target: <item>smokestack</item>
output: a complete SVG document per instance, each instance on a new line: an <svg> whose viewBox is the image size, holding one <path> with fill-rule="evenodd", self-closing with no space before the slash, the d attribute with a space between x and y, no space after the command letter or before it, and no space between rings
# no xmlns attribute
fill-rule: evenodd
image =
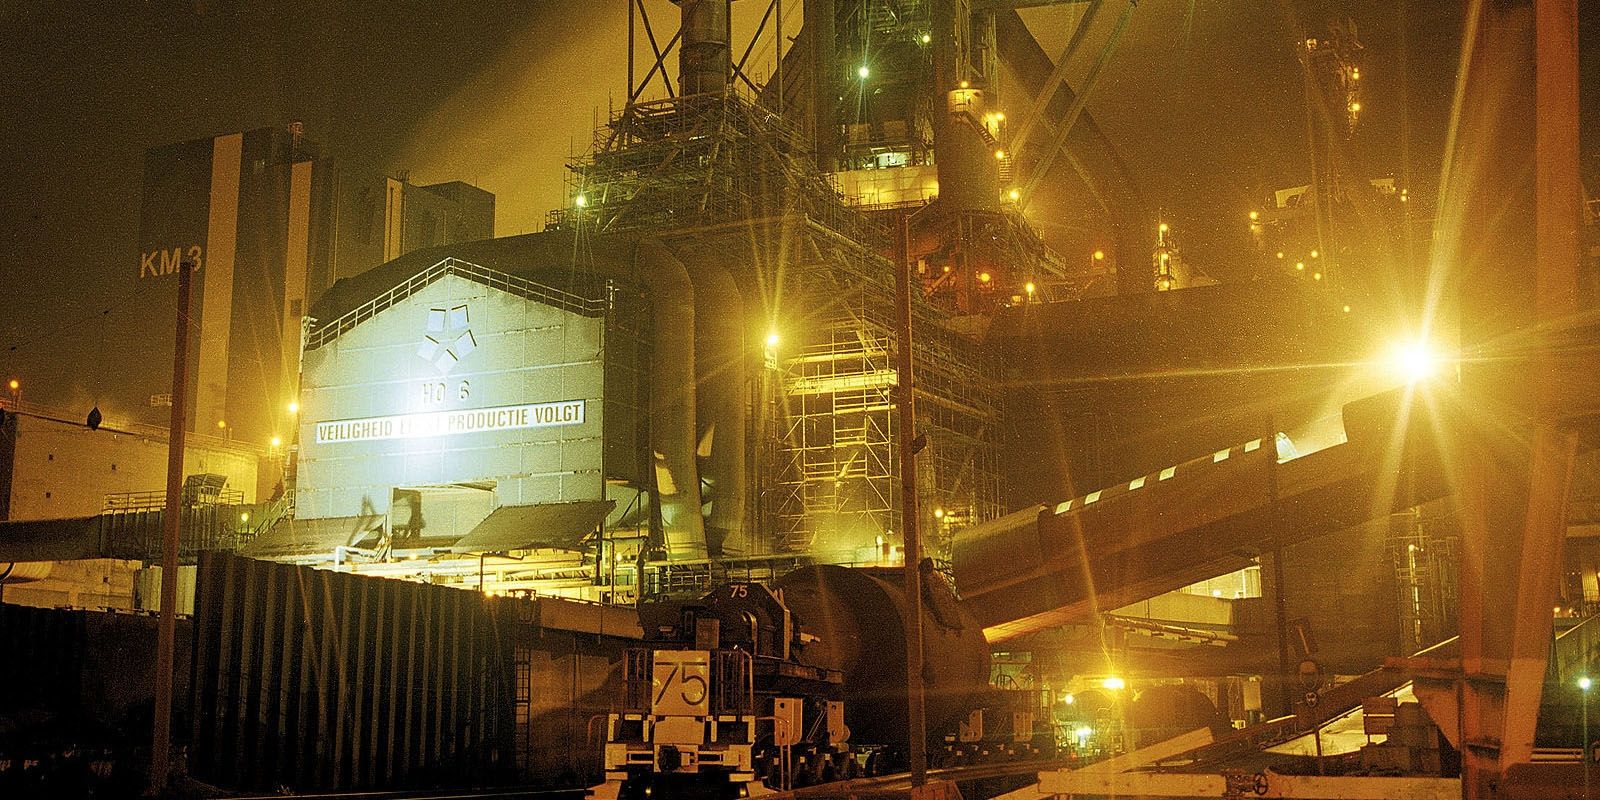
<svg viewBox="0 0 1600 800"><path fill-rule="evenodd" d="M680 83L683 95L722 92L731 78L731 0L675 0L680 7L682 38L680 48Z"/></svg>

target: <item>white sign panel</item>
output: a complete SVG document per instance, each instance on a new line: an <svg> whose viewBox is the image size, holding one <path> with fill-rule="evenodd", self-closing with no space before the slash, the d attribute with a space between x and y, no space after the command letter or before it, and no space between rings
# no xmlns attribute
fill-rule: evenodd
<svg viewBox="0 0 1600 800"><path fill-rule="evenodd" d="M585 400L566 401L451 411L445 411L323 422L316 423L315 439L318 444L410 438L418 438L479 432L573 425L583 423L585 416Z"/></svg>

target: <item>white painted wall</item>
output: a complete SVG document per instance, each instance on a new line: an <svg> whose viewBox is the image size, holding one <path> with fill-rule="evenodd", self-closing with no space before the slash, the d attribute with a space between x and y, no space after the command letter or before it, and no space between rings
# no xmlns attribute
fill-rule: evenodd
<svg viewBox="0 0 1600 800"><path fill-rule="evenodd" d="M604 490L602 473L603 319L585 317L448 274L405 300L378 313L319 348L305 353L302 370L296 517L304 519L387 513L393 489L475 482L493 483L498 506L601 499ZM585 401L584 422L566 426L455 433L433 437L317 443L316 424L322 422L574 400ZM429 335L449 345L467 328L476 346L447 371L419 353ZM450 310L467 306L468 326L429 331L429 314L436 309ZM444 384L441 401L427 387Z"/></svg>

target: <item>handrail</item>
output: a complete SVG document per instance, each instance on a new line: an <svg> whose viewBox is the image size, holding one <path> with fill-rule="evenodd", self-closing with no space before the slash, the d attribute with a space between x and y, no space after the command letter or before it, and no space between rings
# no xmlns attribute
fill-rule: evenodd
<svg viewBox="0 0 1600 800"><path fill-rule="evenodd" d="M329 322L316 324L306 337L304 348L310 350L320 347L353 327L417 293L438 279L447 275L456 275L533 300L537 300L571 312L586 315L599 315L610 309L610 297L590 298L452 257L448 257L419 272L385 292Z"/></svg>

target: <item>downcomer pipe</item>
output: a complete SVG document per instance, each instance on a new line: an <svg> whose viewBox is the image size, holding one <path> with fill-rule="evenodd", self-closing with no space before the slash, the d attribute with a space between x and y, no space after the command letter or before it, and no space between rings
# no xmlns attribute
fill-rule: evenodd
<svg viewBox="0 0 1600 800"><path fill-rule="evenodd" d="M686 267L656 240L638 241L634 251L634 270L649 288L652 311L652 378L650 396L650 443L661 505L667 556L674 561L706 558L707 551L698 468L696 461L696 431L695 292Z"/></svg>
<svg viewBox="0 0 1600 800"><path fill-rule="evenodd" d="M735 557L753 553L746 518L748 503L747 458L748 392L747 375L752 337L758 334L747 325L747 309L732 273L716 258L702 258L691 261L688 271L693 284L696 326L695 345L698 457L710 507L705 533L710 556Z"/></svg>

